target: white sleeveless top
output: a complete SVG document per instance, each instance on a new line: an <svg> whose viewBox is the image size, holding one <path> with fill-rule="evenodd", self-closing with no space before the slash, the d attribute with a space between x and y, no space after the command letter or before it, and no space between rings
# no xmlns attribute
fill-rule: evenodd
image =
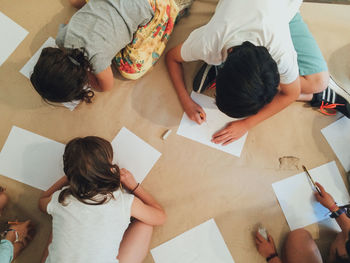
<svg viewBox="0 0 350 263"><path fill-rule="evenodd" d="M49 247L49 254L45 263L65 263L69 262L80 263L94 263L98 262L109 263L114 263L118 262L117 257L121 240L130 222L131 212L131 205L135 196L117 190L113 194L115 198L102 205L88 205L81 202L72 196L67 197L65 201L66 207L58 202L58 197L61 190L54 193L47 207L47 211L52 217L52 233L53 237L52 242Z"/></svg>

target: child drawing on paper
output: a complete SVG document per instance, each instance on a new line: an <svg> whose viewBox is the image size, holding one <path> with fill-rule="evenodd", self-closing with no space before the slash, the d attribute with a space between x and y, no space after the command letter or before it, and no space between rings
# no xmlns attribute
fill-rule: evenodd
<svg viewBox="0 0 350 263"><path fill-rule="evenodd" d="M313 107L320 107L321 112L328 114L335 114L335 109L350 117L350 96L329 77L327 64L318 45L299 12L302 0L291 1L287 0L274 1L246 0L220 0L216 8L214 15L208 23L194 30L184 42L169 50L166 56L168 71L181 104L189 119L199 124L205 121L205 112L203 108L191 99L187 92L183 74L182 63L200 60L206 62L194 78L193 91L202 92L209 89L216 88L216 104L221 111L233 118L248 117L239 121L231 122L224 128L213 135L213 142L217 144L230 143L242 137L248 130L281 111L296 100L309 102Z"/></svg>
<svg viewBox="0 0 350 263"><path fill-rule="evenodd" d="M138 183L130 172L125 169L120 169L117 165L112 163L113 157L113 149L109 142L99 137L89 136L90 137L72 139L66 146L63 158L65 175L42 195L39 201L39 208L52 216L52 233L41 262L73 262L77 263L116 262L142 262L147 255L154 226L164 224L166 217L165 212L156 200ZM136 218L130 222L131 217Z"/></svg>
<svg viewBox="0 0 350 263"><path fill-rule="evenodd" d="M326 192L322 185L316 183L321 193L315 192L315 196L318 202L328 209L330 212L330 216L336 220L342 231L343 232L338 233L330 248L329 261L323 261L319 250L310 233L303 229L298 229L289 233L286 240L281 257L277 253L273 239L271 235L268 235L267 240L257 231L255 241L259 253L270 263L320 263L324 262L337 263L350 262L350 219L347 210L343 207L338 207L333 198L330 194Z"/></svg>
<svg viewBox="0 0 350 263"><path fill-rule="evenodd" d="M23 222L17 222L19 221L12 222L8 222L8 229L1 233L0 246L0 263L10 263L21 253L24 248L26 248L29 243L33 238L35 233L34 227L30 220ZM0 186L0 216L4 209L8 203L9 199L7 194L5 193L5 189Z"/></svg>
<svg viewBox="0 0 350 263"><path fill-rule="evenodd" d="M60 25L56 39L57 48L50 47L43 49L39 59L30 78L35 89L45 100L53 102L67 102L75 100L83 100L89 103L94 95L92 90L83 88L87 86L99 91L107 91L113 87L114 80L111 65L113 60L116 67L125 78L132 79L137 79L143 76L158 60L164 50L172 32L180 8L184 10L191 6L192 0L131 0L125 1L103 0L97 1L69 0L72 5L79 9L73 16L68 23Z"/></svg>

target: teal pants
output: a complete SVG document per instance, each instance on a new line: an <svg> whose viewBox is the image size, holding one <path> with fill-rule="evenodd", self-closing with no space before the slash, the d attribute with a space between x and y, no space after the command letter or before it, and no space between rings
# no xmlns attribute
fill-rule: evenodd
<svg viewBox="0 0 350 263"><path fill-rule="evenodd" d="M303 20L299 12L298 12L290 22L289 24L291 36L295 49L297 53L297 58L299 69L299 75L304 76L322 72L328 70L327 64L314 38L308 28L306 24Z"/></svg>

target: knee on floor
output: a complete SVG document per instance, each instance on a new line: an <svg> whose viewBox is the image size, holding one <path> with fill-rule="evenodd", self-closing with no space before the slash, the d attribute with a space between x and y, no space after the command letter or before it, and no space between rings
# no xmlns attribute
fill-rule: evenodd
<svg viewBox="0 0 350 263"><path fill-rule="evenodd" d="M329 73L327 72L319 72L321 73L314 74L311 76L309 76L308 80L314 92L312 93L317 93L321 92L327 88L329 81Z"/></svg>
<svg viewBox="0 0 350 263"><path fill-rule="evenodd" d="M298 243L301 241L299 240L312 239L311 234L307 231L304 229L297 229L292 231L288 234L287 241L288 242L292 242L292 243L296 242Z"/></svg>

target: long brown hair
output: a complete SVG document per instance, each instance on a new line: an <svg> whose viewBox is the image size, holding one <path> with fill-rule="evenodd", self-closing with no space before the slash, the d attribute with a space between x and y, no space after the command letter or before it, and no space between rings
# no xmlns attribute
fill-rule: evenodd
<svg viewBox="0 0 350 263"><path fill-rule="evenodd" d="M94 205L100 205L113 198L113 192L117 190L120 186L120 171L118 166L112 164L113 156L113 150L111 144L104 139L94 136L90 136L82 138L76 138L72 140L66 145L63 157L64 166L64 170L69 182L69 187L61 191L59 198L59 202L64 204L65 198L71 195L81 202ZM97 194L101 194L102 198L95 199Z"/></svg>
<svg viewBox="0 0 350 263"><path fill-rule="evenodd" d="M90 104L94 95L94 91L85 89L85 87L88 83L88 72L92 70L92 66L87 56L85 49L78 49L58 48L48 47L43 49L31 75L30 80L35 89L46 102L68 102L74 100L82 100Z"/></svg>

